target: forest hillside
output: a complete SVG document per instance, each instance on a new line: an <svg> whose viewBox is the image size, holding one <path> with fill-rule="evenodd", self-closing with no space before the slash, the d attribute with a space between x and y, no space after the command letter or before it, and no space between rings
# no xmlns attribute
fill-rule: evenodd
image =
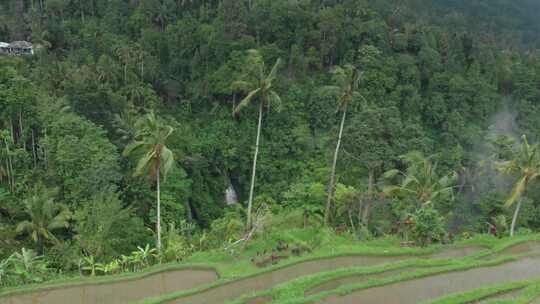
<svg viewBox="0 0 540 304"><path fill-rule="evenodd" d="M323 226L363 239L392 235L424 244L480 233L526 233L540 229L540 191L536 179L540 173L540 60L540 1L530 0L241 0L0 0L0 42L27 41L34 45L35 55L23 56L0 55L0 260L24 249L46 258L49 267L59 272L80 271L82 258L105 263L137 250L166 252L168 260L180 260L196 252L222 247L258 233L270 214L281 228ZM14 277L6 281L0 284L15 285L34 279Z"/></svg>

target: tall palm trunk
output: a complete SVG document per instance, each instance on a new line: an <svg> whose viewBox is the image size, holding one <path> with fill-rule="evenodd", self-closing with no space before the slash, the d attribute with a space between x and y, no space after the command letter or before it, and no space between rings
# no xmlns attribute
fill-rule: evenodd
<svg viewBox="0 0 540 304"><path fill-rule="evenodd" d="M346 116L347 106L343 110L343 114L340 127L336 149L334 155L333 163L331 173L330 183L328 189L328 193L325 211L324 223L328 225L330 218L331 203L333 198L333 191L335 180L335 174L338 156L343 132Z"/></svg>
<svg viewBox="0 0 540 304"><path fill-rule="evenodd" d="M515 227L517 219L520 209L522 201L522 198L520 198L518 202L514 213L513 216L511 224L510 233L511 238L514 235Z"/></svg>
<svg viewBox="0 0 540 304"><path fill-rule="evenodd" d="M252 175L251 181L249 198L248 202L247 221L246 229L249 231L252 227L252 219L251 217L254 188L256 173L256 167L258 155L259 148L260 136L262 125L263 106L263 102L261 100L259 108L259 114L257 134L256 141L255 151L253 160Z"/></svg>
<svg viewBox="0 0 540 304"><path fill-rule="evenodd" d="M160 169L159 164L158 162L157 175L157 182L156 186L157 194L157 220L156 224L157 236L157 246L158 252L162 253L161 252L161 226L160 197Z"/></svg>

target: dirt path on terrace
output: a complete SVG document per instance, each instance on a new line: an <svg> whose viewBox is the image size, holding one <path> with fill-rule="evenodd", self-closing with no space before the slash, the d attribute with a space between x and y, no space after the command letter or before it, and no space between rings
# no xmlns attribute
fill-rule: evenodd
<svg viewBox="0 0 540 304"><path fill-rule="evenodd" d="M337 296L330 297L320 302L327 304L378 304L382 303L389 304L415 304L420 302L434 299L454 293L463 292L495 284L499 284L540 277L540 258L526 258L518 261L511 262L496 266L476 268L464 271L446 273L392 284L358 291L341 297Z"/></svg>
<svg viewBox="0 0 540 304"><path fill-rule="evenodd" d="M186 269L160 272L136 279L128 279L112 283L100 284L86 284L77 286L52 288L47 290L42 290L29 293L4 297L0 297L0 304L107 304L130 303L144 299L178 291L191 289L200 285L210 283L217 279L217 275L214 271L208 270L190 270Z"/></svg>
<svg viewBox="0 0 540 304"><path fill-rule="evenodd" d="M235 299L246 293L260 291L269 289L277 285L300 277L317 273L330 271L342 268L352 267L371 266L408 259L415 258L415 256L347 256L345 257L337 257L303 262L296 264L270 272L261 274L231 282L190 296L179 298L170 302L178 304L216 304ZM432 255L420 256L416 256L418 258L453 258L462 257L483 249L483 247L474 246L470 247L452 248Z"/></svg>

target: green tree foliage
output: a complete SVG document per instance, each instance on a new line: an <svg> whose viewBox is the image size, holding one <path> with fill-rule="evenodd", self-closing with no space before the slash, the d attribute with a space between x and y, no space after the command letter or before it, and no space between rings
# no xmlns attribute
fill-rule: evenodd
<svg viewBox="0 0 540 304"><path fill-rule="evenodd" d="M259 218L271 217L275 226L295 228L317 226L324 215L336 226L349 228L364 236L393 233L408 215L432 205L453 231L485 231L487 224L510 214L503 201L511 191L508 179L524 175L515 170L506 178L493 173L485 144L492 135L526 134L532 150L540 136L540 60L538 32L538 0L427 1L409 0L331 1L248 0L194 1L152 0L139 1L103 0L81 1L41 0L37 1L0 1L0 41L30 40L36 47L35 56L0 56L0 256L4 258L35 242L15 232L21 221L33 222L23 203L34 195L34 189L42 180L49 189L58 189L51 212L52 218L61 213L59 206L76 214L67 228L50 230L58 242L42 239L44 256L58 272L73 271L82 251L94 257L93 268L96 275L141 268L142 262L128 262L138 246L145 250L150 232L143 227L174 225L178 229L168 229L162 252L172 260L242 238L258 209L271 210ZM540 229L540 193L531 179L519 214L519 227ZM247 201L248 213L238 206L228 206L224 197L227 188L233 187L241 201ZM398 157L412 151L434 156L415 163ZM518 150L505 145L497 158L511 162ZM9 265L10 285L22 284ZM142 148L125 158L120 153L136 146ZM194 227L188 236L181 231L186 222ZM129 228L129 233L115 229L116 222ZM394 185L386 196L380 193L387 185ZM389 171L396 175L390 181L382 178ZM151 180L132 176L136 170ZM242 115L231 120L231 113ZM177 165L166 174L169 165Z"/></svg>
<svg viewBox="0 0 540 304"><path fill-rule="evenodd" d="M439 174L437 170L437 163L433 164L431 160L425 157L420 152L411 152L402 156L403 161L407 164L407 168L404 172L394 169L385 172L384 177L388 179L398 178L398 184L391 186L387 186L384 190L385 195L394 196L405 200L417 207L426 207L446 199L453 199L454 189L454 184L457 178L457 172L451 172L444 174Z"/></svg>
<svg viewBox="0 0 540 304"><path fill-rule="evenodd" d="M24 212L29 219L18 223L16 232L28 234L36 244L39 252L43 252L44 243L49 242L58 243L59 241L54 234L55 230L68 228L71 216L71 212L63 205L55 201L59 189L48 189L42 184L37 184L30 196L23 201L24 207Z"/></svg>
<svg viewBox="0 0 540 304"><path fill-rule="evenodd" d="M138 176L147 173L151 182L156 188L157 209L156 222L157 246L158 250L161 250L161 215L160 184L161 180L165 181L167 175L175 164L174 155L172 151L166 146L167 138L172 134L174 129L170 126L163 124L155 114L154 112L150 112L137 123L137 132L132 143L125 148L123 153L126 156L137 153L142 154L139 159L134 174Z"/></svg>
<svg viewBox="0 0 540 304"><path fill-rule="evenodd" d="M246 62L247 69L242 76L243 79L233 83L234 88L248 94L244 98L235 108L233 114L238 115L241 110L255 100L258 100L259 106L258 122L255 149L253 160L252 173L249 196L248 202L247 219L246 228L251 230L251 216L256 173L258 155L262 123L263 110L268 107L272 106L277 107L281 107L281 98L272 88L272 84L276 77L280 63L280 59L277 60L271 70L267 72L263 59L259 52L255 50L250 50L247 55Z"/></svg>
<svg viewBox="0 0 540 304"><path fill-rule="evenodd" d="M523 136L521 145L512 151L512 155L508 160L499 162L496 165L503 174L513 175L517 175L518 179L515 184L509 197L505 203L506 207L510 207L516 205L510 228L510 236L513 236L523 197L525 195L530 184L534 182L540 175L540 154L538 145L531 145L529 144L526 136Z"/></svg>
<svg viewBox="0 0 540 304"><path fill-rule="evenodd" d="M325 210L325 223L328 224L330 219L331 206L334 188L336 167L344 128L348 105L355 99L363 98L357 91L360 84L360 73L357 68L351 65L348 65L343 68L337 66L333 71L333 75L332 79L334 83L333 87L328 85L327 89L335 92L339 102L338 111L342 111L342 116L337 141L336 148L334 154L328 189L328 193Z"/></svg>
<svg viewBox="0 0 540 304"><path fill-rule="evenodd" d="M124 208L118 194L108 190L95 195L92 199L83 203L82 208L76 211L74 217L76 221L74 228L76 235L77 242L84 253L99 260L118 256L122 253L135 249L137 245L145 243L148 239L148 233L141 218L135 216L135 212L130 207Z"/></svg>

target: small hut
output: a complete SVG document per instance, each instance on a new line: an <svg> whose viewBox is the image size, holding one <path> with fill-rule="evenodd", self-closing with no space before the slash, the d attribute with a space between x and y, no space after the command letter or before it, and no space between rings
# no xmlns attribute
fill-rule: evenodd
<svg viewBox="0 0 540 304"><path fill-rule="evenodd" d="M4 42L0 42L0 54L8 54L9 52L9 43Z"/></svg>
<svg viewBox="0 0 540 304"><path fill-rule="evenodd" d="M10 51L12 55L33 55L34 53L33 45L29 42L25 41L16 41L9 44Z"/></svg>
<svg viewBox="0 0 540 304"><path fill-rule="evenodd" d="M4 42L0 42L0 54L11 55L15 56L26 55L33 55L34 53L34 49L33 45L29 42L25 41L14 41L16 42L8 43Z"/></svg>

